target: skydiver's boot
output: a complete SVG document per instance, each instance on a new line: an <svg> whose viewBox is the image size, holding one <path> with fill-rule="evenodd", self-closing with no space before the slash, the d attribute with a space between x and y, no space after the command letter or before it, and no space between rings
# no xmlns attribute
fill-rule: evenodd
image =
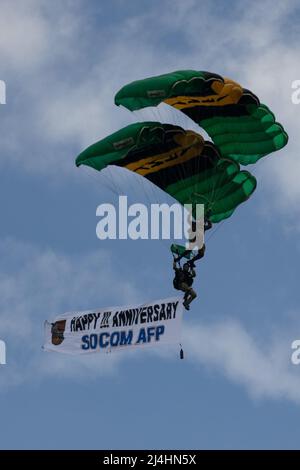
<svg viewBox="0 0 300 470"><path fill-rule="evenodd" d="M183 304L186 309L189 310L190 310L190 304L197 296L196 292L192 289L190 289L190 290L187 294L187 298L185 300Z"/></svg>
<svg viewBox="0 0 300 470"><path fill-rule="evenodd" d="M189 293L187 292L185 292L183 299L184 299L183 306L184 306L186 310L189 310L189 308L190 310L188 301Z"/></svg>

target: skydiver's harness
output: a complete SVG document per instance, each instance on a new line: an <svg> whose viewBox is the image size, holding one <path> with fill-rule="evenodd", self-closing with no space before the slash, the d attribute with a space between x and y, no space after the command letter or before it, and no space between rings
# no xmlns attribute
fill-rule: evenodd
<svg viewBox="0 0 300 470"><path fill-rule="evenodd" d="M191 273L183 271L183 270L180 265L180 260L179 263L179 268L175 268L175 277L173 281L173 285L176 290L180 290L180 285L183 283L187 284L189 287L192 286L193 282L193 277Z"/></svg>

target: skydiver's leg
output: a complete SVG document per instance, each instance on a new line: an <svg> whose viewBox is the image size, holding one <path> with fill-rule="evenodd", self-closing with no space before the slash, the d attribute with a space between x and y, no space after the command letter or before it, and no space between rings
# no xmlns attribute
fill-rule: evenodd
<svg viewBox="0 0 300 470"><path fill-rule="evenodd" d="M185 308L189 309L188 304L189 290L190 289L188 285L184 282L180 284L180 290L184 292L184 300L183 304Z"/></svg>
<svg viewBox="0 0 300 470"><path fill-rule="evenodd" d="M189 307L190 304L197 296L196 292L190 287L189 286L188 296L185 302Z"/></svg>
<svg viewBox="0 0 300 470"><path fill-rule="evenodd" d="M184 300L183 304L186 309L189 310L189 306L190 304L197 296L196 292L190 287L185 283L181 283L180 287L181 288L179 289L186 293L184 295Z"/></svg>
<svg viewBox="0 0 300 470"><path fill-rule="evenodd" d="M186 283L182 282L181 284L180 282L180 290L184 292L184 294L185 292L184 297L187 297L189 293L189 287Z"/></svg>

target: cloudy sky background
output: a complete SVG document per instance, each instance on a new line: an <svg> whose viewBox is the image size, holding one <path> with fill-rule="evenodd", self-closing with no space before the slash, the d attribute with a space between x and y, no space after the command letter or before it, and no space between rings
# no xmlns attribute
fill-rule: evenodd
<svg viewBox="0 0 300 470"><path fill-rule="evenodd" d="M1 222L0 227L0 338L7 343L7 366L0 366L0 448L210 448L299 448L298 426L300 411L300 368L291 364L291 342L300 338L299 244L300 184L299 106L292 103L292 82L300 78L299 55L299 2L291 0L275 7L272 1L194 1L86 1L0 0L0 78L7 83L7 105L0 105ZM184 68L213 71L234 79L253 91L271 108L290 136L289 146L250 169L258 179L257 192L207 241L207 256L199 266L195 287L199 295L184 322L185 361L179 361L177 349L70 358L41 352L44 320L66 311L145 301L173 295L170 253L163 242L99 241L95 234L97 204L117 200L104 177L75 167L74 158L86 146L138 118L113 105L114 93L128 81ZM128 195L133 199L142 196L128 184Z"/></svg>

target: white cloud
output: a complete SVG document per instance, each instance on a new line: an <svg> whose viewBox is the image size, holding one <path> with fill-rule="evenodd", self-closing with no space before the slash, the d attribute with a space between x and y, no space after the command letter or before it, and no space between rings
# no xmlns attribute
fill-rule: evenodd
<svg viewBox="0 0 300 470"><path fill-rule="evenodd" d="M26 2L19 1L11 2L5 0L1 2L0 29L0 52L1 60L9 64L13 69L16 65L18 68L27 66L29 69L39 63L48 51L47 42L47 37L49 30L49 23L45 21L41 13L40 4L36 1L30 0Z"/></svg>
<svg viewBox="0 0 300 470"><path fill-rule="evenodd" d="M200 364L209 370L221 372L227 379L237 384L242 385L253 398L285 399L300 404L300 380L298 367L291 364L291 344L300 328L299 322L292 325L291 323L286 331L278 327L277 332L273 325L271 336L263 343L254 337L236 320L229 318L225 321L208 324L199 324L192 327L186 326L185 331L185 343L188 355L196 364Z"/></svg>

